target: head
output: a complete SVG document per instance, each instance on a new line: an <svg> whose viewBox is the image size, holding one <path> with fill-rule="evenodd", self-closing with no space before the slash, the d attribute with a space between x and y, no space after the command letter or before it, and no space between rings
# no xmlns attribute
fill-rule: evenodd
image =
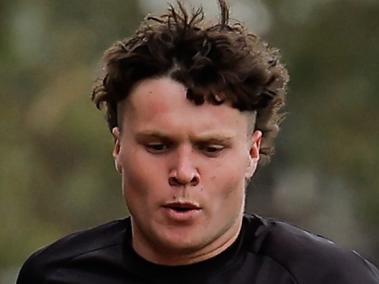
<svg viewBox="0 0 379 284"><path fill-rule="evenodd" d="M152 261L165 264L182 264L202 260L218 253L230 245L238 234L241 224L244 202L246 183L253 175L259 161L269 159L273 152L273 141L278 131L282 116L280 110L284 104L284 99L288 77L286 70L280 62L278 51L270 47L257 36L249 32L239 23L229 24L228 10L224 0L219 0L221 15L218 23L206 24L201 8L188 13L179 1L177 8L170 6L167 13L158 17L147 17L133 36L116 43L104 54L104 73L95 86L92 98L98 107L104 106L109 127L115 139L114 155L116 167L122 176L123 192L132 218L133 236L133 246L139 254Z"/></svg>

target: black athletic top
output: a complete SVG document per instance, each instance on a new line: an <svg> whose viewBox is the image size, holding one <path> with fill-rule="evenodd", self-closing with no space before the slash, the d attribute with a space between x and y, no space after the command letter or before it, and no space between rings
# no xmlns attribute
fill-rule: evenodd
<svg viewBox="0 0 379 284"><path fill-rule="evenodd" d="M70 235L35 253L26 261L19 274L17 284L36 283L40 284L49 283L69 284L78 283L95 284L100 283L113 284L128 283L132 284L149 283L173 283L177 284L196 283L277 284L379 284L379 271L369 262L354 252L339 248L332 242L285 223L256 216L245 216L239 237L227 250L212 258L195 264L179 266L163 266L151 263L138 256L131 246L131 227L129 218L112 222L92 229Z"/></svg>

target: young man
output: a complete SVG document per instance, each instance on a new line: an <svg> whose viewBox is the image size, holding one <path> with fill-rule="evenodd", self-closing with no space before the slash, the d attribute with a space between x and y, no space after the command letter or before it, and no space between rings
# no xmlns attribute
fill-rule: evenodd
<svg viewBox="0 0 379 284"><path fill-rule="evenodd" d="M109 127L115 140L113 153L116 169L122 177L123 194L130 213L130 218L119 220L85 231L70 235L35 253L23 266L17 283L224 283L289 284L379 283L379 272L373 265L355 253L341 249L329 241L284 223L244 214L245 188L261 159L270 157L273 148L272 142L278 131L281 118L279 111L283 105L288 76L276 50L269 47L256 36L246 31L240 23L229 25L227 8L224 1L220 0L221 21L214 25L205 25L203 12L198 10L189 15L179 2L178 8L170 7L166 15L148 18L132 37L116 43L105 54L104 75L94 88L93 99L97 106L105 105Z"/></svg>

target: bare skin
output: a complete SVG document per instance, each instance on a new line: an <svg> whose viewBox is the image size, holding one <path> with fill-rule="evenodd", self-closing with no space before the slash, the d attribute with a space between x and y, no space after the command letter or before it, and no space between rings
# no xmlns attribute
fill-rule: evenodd
<svg viewBox="0 0 379 284"><path fill-rule="evenodd" d="M238 236L241 226L244 207L246 181L254 174L259 158L259 148L262 135L260 131L249 131L249 120L251 116L241 112L226 104L217 106L206 103L197 107L187 99L185 86L167 77L143 80L135 86L127 100L120 105L121 128L114 128L115 145L113 153L116 166L122 177L123 194L131 215L133 238L132 244L136 252L145 259L154 263L166 265L182 265L198 262L212 257L220 253L230 246Z"/></svg>

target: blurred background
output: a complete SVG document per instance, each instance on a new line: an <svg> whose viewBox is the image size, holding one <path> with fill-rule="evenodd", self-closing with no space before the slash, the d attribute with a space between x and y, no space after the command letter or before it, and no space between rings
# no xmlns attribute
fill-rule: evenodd
<svg viewBox="0 0 379 284"><path fill-rule="evenodd" d="M165 10L167 0L83 0L79 1L37 0L0 1L0 96L1 100L0 139L0 284L14 283L20 266L33 251L73 231L87 228L128 214L121 197L120 180L114 169L111 155L112 141L102 113L96 110L90 101L91 86L99 71L99 62L104 50L114 42L133 33L146 12L156 14ZM270 165L261 167L248 190L247 211L284 220L332 239L342 246L354 249L375 263L379 264L379 135L379 51L379 1L375 0L230 0L232 18L240 19L246 25L282 51L282 56L291 74L288 98L287 117L277 142L277 152ZM216 0L187 1L188 5L197 5L202 2L208 16L217 18Z"/></svg>

